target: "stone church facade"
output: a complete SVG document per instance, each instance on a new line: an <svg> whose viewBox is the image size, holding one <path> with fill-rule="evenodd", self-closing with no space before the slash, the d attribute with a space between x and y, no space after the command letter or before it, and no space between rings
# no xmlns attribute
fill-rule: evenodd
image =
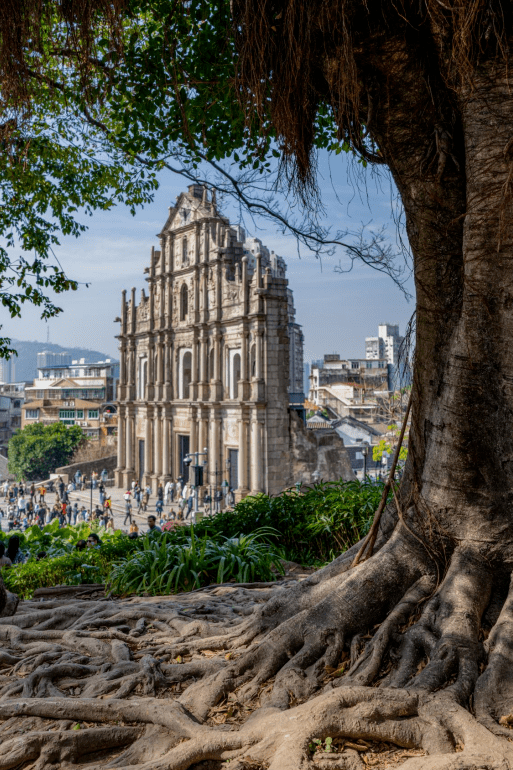
<svg viewBox="0 0 513 770"><path fill-rule="evenodd" d="M119 336L120 368L118 412L118 466L115 473L118 486L128 486L134 478L155 488L162 482L180 477L184 458L188 453L207 452L199 461L206 464L205 484L214 488L227 481L238 499L249 493L265 492L273 495L296 482L291 432L306 431L301 421L291 415L289 393L296 385L289 383L291 322L297 358L303 338L294 318L292 294L287 286L284 261L266 249L258 239L246 239L243 229L234 227L218 211L215 198L204 186L192 185L178 197L160 234L160 251L152 250L147 279L148 285L137 305L135 288L128 299L123 291ZM315 469L315 459L301 465L304 482Z"/></svg>

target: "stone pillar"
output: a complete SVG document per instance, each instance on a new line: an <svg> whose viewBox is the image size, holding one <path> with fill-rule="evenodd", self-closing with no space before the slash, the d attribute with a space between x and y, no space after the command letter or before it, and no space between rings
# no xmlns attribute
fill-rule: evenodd
<svg viewBox="0 0 513 770"><path fill-rule="evenodd" d="M146 415L145 434L144 457L144 483L151 483L151 476L153 468L152 459L152 426L153 414L151 408L148 407Z"/></svg>
<svg viewBox="0 0 513 770"><path fill-rule="evenodd" d="M242 414L239 423L239 446L238 469L238 491L239 499L247 495L249 491L248 482L248 454L247 450L248 446L248 418Z"/></svg>
<svg viewBox="0 0 513 770"><path fill-rule="evenodd" d="M171 372L172 384L172 398L177 400L179 396L178 379L179 357L179 350L173 346L171 352L172 374Z"/></svg>
<svg viewBox="0 0 513 770"><path fill-rule="evenodd" d="M249 348L248 343L249 333L245 328L241 333L241 368L239 386L239 399L243 401L249 401Z"/></svg>
<svg viewBox="0 0 513 770"><path fill-rule="evenodd" d="M213 488L220 487L222 480L223 463L221 453L221 422L215 407L210 414L210 432L209 455L208 459L210 476L210 482ZM219 475L216 477L216 469Z"/></svg>
<svg viewBox="0 0 513 770"><path fill-rule="evenodd" d="M207 415L202 408L198 416L198 447L196 451L203 452L206 447L208 452L208 426ZM204 457L199 460L202 462L209 457ZM207 482L205 478L205 485Z"/></svg>
<svg viewBox="0 0 513 770"><path fill-rule="evenodd" d="M170 334L166 334L164 346L164 396L163 400L166 402L172 401L173 397L172 379L173 373L173 345Z"/></svg>
<svg viewBox="0 0 513 770"><path fill-rule="evenodd" d="M200 275L199 268L197 265L194 272L193 282L194 296L194 323L199 323L200 319Z"/></svg>
<svg viewBox="0 0 513 770"><path fill-rule="evenodd" d="M255 375L257 380L262 380L262 366L263 344L263 333L259 330L257 330L256 335L256 358Z"/></svg>
<svg viewBox="0 0 513 770"><path fill-rule="evenodd" d="M165 408L163 414L163 423L162 446L162 468L163 484L172 476L171 470L170 435L170 418Z"/></svg>
<svg viewBox="0 0 513 770"><path fill-rule="evenodd" d="M162 343L159 339L156 350L157 352L157 361L156 384L156 388L155 397L157 401L162 401L163 399L164 370L164 348Z"/></svg>
<svg viewBox="0 0 513 770"><path fill-rule="evenodd" d="M189 394L190 392L189 401L197 401L198 384L198 347L197 332L195 328L193 338L191 360L191 380Z"/></svg>
<svg viewBox="0 0 513 770"><path fill-rule="evenodd" d="M155 494L158 486L159 479L162 473L162 427L161 414L159 408L154 408L153 429L153 450L152 487Z"/></svg>
<svg viewBox="0 0 513 770"><path fill-rule="evenodd" d="M262 434L261 425L258 419L258 413L255 412L252 416L251 423L251 488L252 494L264 491L262 478L263 478Z"/></svg>
<svg viewBox="0 0 513 770"><path fill-rule="evenodd" d="M198 431L197 414L197 410L194 406L191 410L190 427L190 452L191 454L198 451Z"/></svg>
<svg viewBox="0 0 513 770"><path fill-rule="evenodd" d="M126 448L125 465L123 472L122 486L129 487L134 477L135 471L134 437L135 430L134 423L134 416L132 410L128 409L126 414L125 433L125 444Z"/></svg>
<svg viewBox="0 0 513 770"><path fill-rule="evenodd" d="M123 485L123 471L125 470L126 462L126 441L125 418L124 410L120 406L118 410L117 427L117 467L115 471L115 482L118 487Z"/></svg>
<svg viewBox="0 0 513 770"><path fill-rule="evenodd" d="M221 336L219 331L217 328L214 332L214 365L213 382L211 390L211 400L216 401L222 400L222 389L221 366Z"/></svg>
<svg viewBox="0 0 513 770"><path fill-rule="evenodd" d="M199 359L199 381L198 398L200 402L208 399L208 393L207 370L208 365L207 356L207 341L204 330L203 332L202 330L199 344L200 348Z"/></svg>

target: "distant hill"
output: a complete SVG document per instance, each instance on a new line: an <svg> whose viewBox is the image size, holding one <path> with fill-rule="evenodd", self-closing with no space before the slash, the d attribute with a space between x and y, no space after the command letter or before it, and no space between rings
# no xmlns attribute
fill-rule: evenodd
<svg viewBox="0 0 513 770"><path fill-rule="evenodd" d="M114 357L99 351L75 347L63 347L59 345L51 343L34 341L22 341L12 339L12 346L18 351L18 356L12 359L15 366L15 379L17 382L33 380L36 376L37 372L37 353L47 350L52 352L61 353L69 353L72 359L77 359L84 358L86 363L94 362L100 360Z"/></svg>

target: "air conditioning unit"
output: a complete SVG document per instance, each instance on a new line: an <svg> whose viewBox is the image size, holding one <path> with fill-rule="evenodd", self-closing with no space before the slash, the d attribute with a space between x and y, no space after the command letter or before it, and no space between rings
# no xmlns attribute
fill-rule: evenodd
<svg viewBox="0 0 513 770"><path fill-rule="evenodd" d="M88 422L84 421L83 421L80 423L81 427L88 427Z"/></svg>

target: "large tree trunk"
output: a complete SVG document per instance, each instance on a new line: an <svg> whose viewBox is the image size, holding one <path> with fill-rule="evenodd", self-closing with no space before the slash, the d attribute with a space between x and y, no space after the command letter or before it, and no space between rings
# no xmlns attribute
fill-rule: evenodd
<svg viewBox="0 0 513 770"><path fill-rule="evenodd" d="M0 770L35 761L34 767L132 767L147 770L218 769L228 759L230 769L362 768L374 755L359 740L411 750L404 770L513 769L510 725L513 721L513 512L513 264L512 179L513 169L513 76L505 63L483 56L458 79L444 58L447 47L438 28L425 22L417 31L403 19L384 29L372 29L363 3L364 21L353 20L361 35L352 42L363 110L373 118L368 128L391 170L403 200L417 286L417 341L410 453L399 496L401 516L392 507L385 513L373 557L352 569L355 548L306 580L263 588L225 587L163 600L92 602L85 613L83 604L67 600L43 604L27 603L14 619L0 619L1 663L6 667L0 692L0 718L6 719ZM326 89L337 66L339 28L334 21L323 30L320 60L326 72ZM328 737L341 739L337 751L311 751ZM70 730L76 720L89 726L74 738ZM255 3L254 18L264 11Z"/></svg>

